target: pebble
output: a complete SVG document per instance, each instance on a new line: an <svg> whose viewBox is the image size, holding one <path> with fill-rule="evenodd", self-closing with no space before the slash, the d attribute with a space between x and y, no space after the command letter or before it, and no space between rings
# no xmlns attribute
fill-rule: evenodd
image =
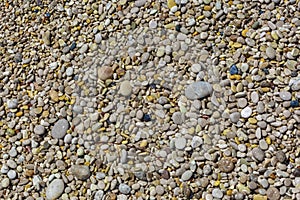
<svg viewBox="0 0 300 200"><path fill-rule="evenodd" d="M118 188L119 188L119 191L123 194L130 194L131 190L130 186L126 185L128 184L121 183Z"/></svg>
<svg viewBox="0 0 300 200"><path fill-rule="evenodd" d="M36 125L34 129L34 133L38 135L43 135L45 132L45 127L41 125Z"/></svg>
<svg viewBox="0 0 300 200"><path fill-rule="evenodd" d="M130 96L132 92L132 87L130 81L126 81L128 80L124 81L120 84L120 86L119 93L124 96Z"/></svg>
<svg viewBox="0 0 300 200"><path fill-rule="evenodd" d="M262 161L265 159L265 154L264 153L260 148L256 147L252 150L252 154L255 159L261 162Z"/></svg>
<svg viewBox="0 0 300 200"><path fill-rule="evenodd" d="M234 168L234 165L232 161L228 158L222 158L218 163L219 169L223 172L227 173L231 172Z"/></svg>
<svg viewBox="0 0 300 200"><path fill-rule="evenodd" d="M14 180L17 176L17 175L16 171L12 170L9 170L7 173L8 178L12 180L13 178Z"/></svg>
<svg viewBox="0 0 300 200"><path fill-rule="evenodd" d="M90 175L91 175L89 167L85 165L73 165L70 170L71 170L71 173L79 180L84 180L82 181L89 179Z"/></svg>
<svg viewBox="0 0 300 200"><path fill-rule="evenodd" d="M65 185L62 179L55 179L47 186L46 191L46 199L49 200L53 200L57 199L61 196L65 189Z"/></svg>
<svg viewBox="0 0 300 200"><path fill-rule="evenodd" d="M279 93L280 98L285 101L291 100L292 96L290 92L283 91Z"/></svg>
<svg viewBox="0 0 300 200"><path fill-rule="evenodd" d="M249 118L252 114L252 111L251 107L245 107L241 112L241 117L245 118Z"/></svg>
<svg viewBox="0 0 300 200"><path fill-rule="evenodd" d="M280 150L276 152L276 156L277 160L281 163L284 163L286 161L286 157L285 153L281 150Z"/></svg>
<svg viewBox="0 0 300 200"><path fill-rule="evenodd" d="M230 74L233 75L240 73L239 72L239 71L236 65L232 65L230 68Z"/></svg>
<svg viewBox="0 0 300 200"><path fill-rule="evenodd" d="M51 45L51 35L50 31L45 31L47 32L44 32L42 36L42 41L43 39L44 44L48 46Z"/></svg>
<svg viewBox="0 0 300 200"><path fill-rule="evenodd" d="M3 188L7 188L10 184L10 179L8 178L3 178L1 182L2 189Z"/></svg>
<svg viewBox="0 0 300 200"><path fill-rule="evenodd" d="M103 81L107 81L105 80L112 78L113 74L113 68L111 67L105 66L101 66L103 67L99 67L98 70L98 78Z"/></svg>
<svg viewBox="0 0 300 200"><path fill-rule="evenodd" d="M183 149L186 147L186 141L187 143L186 138L182 137L179 137L175 139L175 145L176 149L182 150Z"/></svg>
<svg viewBox="0 0 300 200"><path fill-rule="evenodd" d="M229 116L229 119L230 117L231 122L236 123L238 122L241 116L240 112L233 112L235 113L231 113Z"/></svg>
<svg viewBox="0 0 300 200"><path fill-rule="evenodd" d="M274 59L276 55L276 51L271 47L267 47L266 50L266 54L268 58L273 59Z"/></svg>
<svg viewBox="0 0 300 200"><path fill-rule="evenodd" d="M184 115L180 112L174 112L172 116L172 119L175 124L180 125L184 122Z"/></svg>
<svg viewBox="0 0 300 200"><path fill-rule="evenodd" d="M197 82L195 82L187 86L185 90L185 95L188 99L192 100L201 99L211 95L213 91L212 85L207 82L201 81Z"/></svg>
<svg viewBox="0 0 300 200"><path fill-rule="evenodd" d="M212 191L212 196L219 199L222 199L223 195L223 193L220 189L216 188L215 187Z"/></svg>
<svg viewBox="0 0 300 200"><path fill-rule="evenodd" d="M191 67L191 71L195 73L199 73L200 72L202 67L201 66L200 64L193 64Z"/></svg>
<svg viewBox="0 0 300 200"><path fill-rule="evenodd" d="M266 193L266 194L269 200L270 199L275 200L279 200L281 196L279 191L278 189L274 187L269 187Z"/></svg>
<svg viewBox="0 0 300 200"><path fill-rule="evenodd" d="M69 129L69 122L65 119L61 119L57 121L52 128L51 133L52 137L55 138L59 139L63 138L66 134L68 129Z"/></svg>
<svg viewBox="0 0 300 200"><path fill-rule="evenodd" d="M188 170L184 172L181 176L182 181L186 181L190 180L193 175L193 172L189 170Z"/></svg>
<svg viewBox="0 0 300 200"><path fill-rule="evenodd" d="M18 100L16 99L10 99L12 100L8 100L7 103L7 108L9 109L13 109L17 108L18 104Z"/></svg>
<svg viewBox="0 0 300 200"><path fill-rule="evenodd" d="M73 67L68 67L66 70L66 75L68 76L72 76L74 71Z"/></svg>

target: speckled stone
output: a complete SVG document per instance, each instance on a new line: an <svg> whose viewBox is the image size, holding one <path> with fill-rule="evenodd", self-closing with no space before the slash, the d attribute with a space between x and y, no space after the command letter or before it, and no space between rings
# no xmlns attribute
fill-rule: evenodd
<svg viewBox="0 0 300 200"><path fill-rule="evenodd" d="M69 128L69 122L65 119L61 119L57 121L54 125L52 129L51 134L53 138L58 138L58 139L62 138L66 135L67 131Z"/></svg>

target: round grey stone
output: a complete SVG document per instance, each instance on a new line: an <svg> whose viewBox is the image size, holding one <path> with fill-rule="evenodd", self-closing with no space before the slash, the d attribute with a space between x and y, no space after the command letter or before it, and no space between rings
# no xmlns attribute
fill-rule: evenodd
<svg viewBox="0 0 300 200"><path fill-rule="evenodd" d="M119 93L124 96L129 96L132 92L132 87L130 83L130 81L126 80L124 81L120 84L120 86Z"/></svg>
<svg viewBox="0 0 300 200"><path fill-rule="evenodd" d="M201 71L201 65L197 63L193 64L191 67L191 71L195 73L197 73Z"/></svg>
<svg viewBox="0 0 300 200"><path fill-rule="evenodd" d="M271 47L270 46L266 48L266 54L268 58L273 59L274 59L276 55L276 51Z"/></svg>
<svg viewBox="0 0 300 200"><path fill-rule="evenodd" d="M95 193L94 198L94 200L102 200L102 199L104 195L104 191L103 190L99 190Z"/></svg>
<svg viewBox="0 0 300 200"><path fill-rule="evenodd" d="M12 147L9 152L9 154L11 157L15 157L19 154L18 153L15 147Z"/></svg>
<svg viewBox="0 0 300 200"><path fill-rule="evenodd" d="M46 199L49 200L54 200L59 198L63 192L65 188L65 187L64 183L62 179L54 179L48 186L46 189Z"/></svg>
<svg viewBox="0 0 300 200"><path fill-rule="evenodd" d="M193 172L190 170L188 170L184 172L181 176L182 181L187 181L193 176Z"/></svg>
<svg viewBox="0 0 300 200"><path fill-rule="evenodd" d="M246 99L244 98L240 98L241 99L238 99L237 105L239 108L243 108L248 105L246 104L248 103Z"/></svg>
<svg viewBox="0 0 300 200"><path fill-rule="evenodd" d="M211 95L213 91L212 85L210 83L202 81L198 81L200 82L195 82L187 86L185 90L185 95L188 99L193 100L197 99L201 99Z"/></svg>
<svg viewBox="0 0 300 200"><path fill-rule="evenodd" d="M233 112L235 113L231 113L229 116L229 117L231 121L231 122L235 123L238 122L241 116L242 115L238 112Z"/></svg>
<svg viewBox="0 0 300 200"><path fill-rule="evenodd" d="M184 122L184 115L180 112L174 112L172 116L172 119L175 124L180 125Z"/></svg>
<svg viewBox="0 0 300 200"><path fill-rule="evenodd" d="M264 152L259 147L255 147L252 151L252 154L255 159L261 162L262 161L264 160L265 156Z"/></svg>
<svg viewBox="0 0 300 200"><path fill-rule="evenodd" d="M9 109L13 109L17 108L18 104L18 100L16 99L10 99L12 100L8 100L7 103L7 108Z"/></svg>
<svg viewBox="0 0 300 200"><path fill-rule="evenodd" d="M221 199L223 196L223 192L218 188L214 188L212 191L212 195L213 197Z"/></svg>
<svg viewBox="0 0 300 200"><path fill-rule="evenodd" d="M71 168L71 172L77 179L82 180L87 180L90 176L90 170L88 166L84 165L73 165Z"/></svg>
<svg viewBox="0 0 300 200"><path fill-rule="evenodd" d="M179 137L175 139L175 148L181 150L185 148L186 146L186 138L182 137Z"/></svg>
<svg viewBox="0 0 300 200"><path fill-rule="evenodd" d="M266 193L268 198L268 199L277 200L279 200L281 196L279 191L278 189L274 187L270 187L270 189L269 187Z"/></svg>
<svg viewBox="0 0 300 200"><path fill-rule="evenodd" d="M286 157L285 153L281 150L280 150L276 152L276 157L278 161L282 163L286 161Z"/></svg>
<svg viewBox="0 0 300 200"><path fill-rule="evenodd" d="M163 195L165 191L164 192L164 187L160 185L157 185L156 188L156 193L159 195Z"/></svg>
<svg viewBox="0 0 300 200"><path fill-rule="evenodd" d="M283 91L279 93L280 98L285 101L286 101L290 100L292 96L290 92L284 91Z"/></svg>
<svg viewBox="0 0 300 200"><path fill-rule="evenodd" d="M268 145L266 141L263 139L262 138L259 142L259 147L263 150L267 150L268 149Z"/></svg>
<svg viewBox="0 0 300 200"><path fill-rule="evenodd" d="M123 194L129 194L131 191L130 185L129 187L127 184L121 183L118 188L119 188L119 191Z"/></svg>
<svg viewBox="0 0 300 200"><path fill-rule="evenodd" d="M72 76L74 71L73 67L68 67L66 70L66 75L68 76Z"/></svg>
<svg viewBox="0 0 300 200"><path fill-rule="evenodd" d="M45 132L45 127L41 125L36 125L34 128L34 133L38 135L43 135Z"/></svg>
<svg viewBox="0 0 300 200"><path fill-rule="evenodd" d="M250 117L252 113L252 109L249 107L245 107L241 112L241 117L245 118L249 118Z"/></svg>
<svg viewBox="0 0 300 200"><path fill-rule="evenodd" d="M11 180L16 178L17 177L17 173L13 170L9 170L7 173L8 178L11 179Z"/></svg>
<svg viewBox="0 0 300 200"><path fill-rule="evenodd" d="M62 138L66 135L67 131L69 128L69 122L65 119L61 119L57 121L54 125L52 129L51 134L53 138L61 139Z"/></svg>

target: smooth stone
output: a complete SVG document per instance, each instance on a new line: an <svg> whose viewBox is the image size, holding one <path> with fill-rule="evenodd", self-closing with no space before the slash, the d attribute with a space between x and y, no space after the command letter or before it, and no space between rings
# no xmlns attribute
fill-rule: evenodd
<svg viewBox="0 0 300 200"><path fill-rule="evenodd" d="M7 173L8 178L12 180L13 178L14 180L17 176L17 175L16 171L12 170L9 170Z"/></svg>
<svg viewBox="0 0 300 200"><path fill-rule="evenodd" d="M244 98L240 98L241 99L238 99L237 105L239 108L243 108L248 105L246 104L248 103L246 99Z"/></svg>
<svg viewBox="0 0 300 200"><path fill-rule="evenodd" d="M101 33L97 33L95 36L95 43L100 44L102 40L102 36Z"/></svg>
<svg viewBox="0 0 300 200"><path fill-rule="evenodd" d="M2 189L3 188L7 188L10 184L10 179L8 178L3 178L1 182Z"/></svg>
<svg viewBox="0 0 300 200"><path fill-rule="evenodd" d="M90 176L91 172L90 174L90 170L88 166L84 165L73 165L71 168L71 172L77 179L82 180L87 180Z"/></svg>
<svg viewBox="0 0 300 200"><path fill-rule="evenodd" d="M181 150L185 148L186 146L186 141L187 143L186 138L182 137L177 137L179 138L175 138L175 148Z"/></svg>
<svg viewBox="0 0 300 200"><path fill-rule="evenodd" d="M224 194L223 193L220 189L216 188L215 187L212 191L212 196L216 198L221 199L222 198Z"/></svg>
<svg viewBox="0 0 300 200"><path fill-rule="evenodd" d="M269 200L270 199L275 200L279 200L281 196L279 190L277 188L273 187L269 187L267 190L266 194Z"/></svg>
<svg viewBox="0 0 300 200"><path fill-rule="evenodd" d="M199 73L201 70L201 65L197 63L195 65L194 63L191 67L191 71L195 73Z"/></svg>
<svg viewBox="0 0 300 200"><path fill-rule="evenodd" d="M54 180L50 183L46 189L46 199L49 200L53 200L57 199L61 196L64 191L65 187L64 183L62 179L56 179Z"/></svg>
<svg viewBox="0 0 300 200"><path fill-rule="evenodd" d="M121 183L118 188L119 190L122 194L129 194L131 191L130 185L129 187L127 184Z"/></svg>
<svg viewBox="0 0 300 200"><path fill-rule="evenodd" d="M265 106L263 102L259 101L257 105L256 109L258 113L263 113L265 110Z"/></svg>
<svg viewBox="0 0 300 200"><path fill-rule="evenodd" d="M229 116L229 119L230 117L231 122L236 123L238 122L241 116L240 112L233 112L235 113L231 113Z"/></svg>
<svg viewBox="0 0 300 200"><path fill-rule="evenodd" d="M73 67L68 67L66 70L66 75L68 76L72 76L74 71Z"/></svg>
<svg viewBox="0 0 300 200"><path fill-rule="evenodd" d="M222 158L218 163L219 169L223 172L227 173L232 171L234 169L234 165L232 161L228 158Z"/></svg>
<svg viewBox="0 0 300 200"><path fill-rule="evenodd" d="M84 46L83 44L79 50L79 53L82 54L86 53L88 49L88 44L84 44Z"/></svg>
<svg viewBox="0 0 300 200"><path fill-rule="evenodd" d="M259 100L259 96L257 92L252 92L251 95L251 100L253 103L257 103Z"/></svg>
<svg viewBox="0 0 300 200"><path fill-rule="evenodd" d="M172 116L172 119L175 124L180 125L184 122L184 118L185 119L183 114L182 113L178 111L179 112L174 112Z"/></svg>
<svg viewBox="0 0 300 200"><path fill-rule="evenodd" d="M103 81L104 81L108 79L112 78L113 74L113 68L111 67L105 66L101 66L103 67L98 68L97 75L98 73L98 78Z"/></svg>
<svg viewBox="0 0 300 200"><path fill-rule="evenodd" d="M276 155L277 160L281 163L284 163L286 161L286 157L285 153L281 150L280 150L278 151L277 151L275 155Z"/></svg>
<svg viewBox="0 0 300 200"><path fill-rule="evenodd" d="M95 193L94 198L94 200L102 200L104 195L104 191L103 190L99 190Z"/></svg>
<svg viewBox="0 0 300 200"><path fill-rule="evenodd" d="M62 138L66 135L67 131L68 130L70 125L69 126L69 122L65 119L61 119L57 121L54 125L52 129L51 134L53 138L61 139Z"/></svg>
<svg viewBox="0 0 300 200"><path fill-rule="evenodd" d="M193 176L193 172L190 170L188 170L184 172L181 176L182 181L187 181Z"/></svg>
<svg viewBox="0 0 300 200"><path fill-rule="evenodd" d="M15 54L14 59L15 62L18 63L22 62L23 57L22 53L19 52Z"/></svg>
<svg viewBox="0 0 300 200"><path fill-rule="evenodd" d="M42 36L42 41L43 39L44 44L48 46L51 45L51 33L49 31L45 31L47 32L44 32Z"/></svg>
<svg viewBox="0 0 300 200"><path fill-rule="evenodd" d="M38 135L43 135L45 132L45 127L41 125L36 125L34 128L34 133Z"/></svg>
<svg viewBox="0 0 300 200"><path fill-rule="evenodd" d="M255 147L252 151L252 154L255 159L261 162L262 161L264 160L265 156L264 152L259 147Z"/></svg>
<svg viewBox="0 0 300 200"><path fill-rule="evenodd" d="M280 98L285 101L287 101L291 99L292 97L291 93L286 91L283 91L279 93Z"/></svg>
<svg viewBox="0 0 300 200"><path fill-rule="evenodd" d="M213 88L211 84L207 82L201 81L197 82L195 82L187 86L185 90L185 95L188 99L192 100L201 99L211 95L213 91Z"/></svg>
<svg viewBox="0 0 300 200"><path fill-rule="evenodd" d="M13 109L17 108L18 104L18 100L16 99L10 99L12 100L7 100L7 108L9 109Z"/></svg>
<svg viewBox="0 0 300 200"><path fill-rule="evenodd" d="M268 145L266 141L263 139L259 141L259 147L263 150L267 150L268 149Z"/></svg>
<svg viewBox="0 0 300 200"><path fill-rule="evenodd" d="M128 96L131 95L132 91L132 87L130 81L126 80L124 81L120 84L120 86L119 93L124 96Z"/></svg>
<svg viewBox="0 0 300 200"><path fill-rule="evenodd" d="M276 51L271 47L267 47L266 50L266 55L269 57L267 58L274 59L276 56Z"/></svg>
<svg viewBox="0 0 300 200"><path fill-rule="evenodd" d="M245 107L241 112L241 117L245 118L249 118L250 117L252 113L252 109L249 107Z"/></svg>

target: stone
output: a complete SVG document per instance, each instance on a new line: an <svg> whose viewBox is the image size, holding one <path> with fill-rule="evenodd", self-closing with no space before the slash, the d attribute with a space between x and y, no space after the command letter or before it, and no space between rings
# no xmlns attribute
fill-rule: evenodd
<svg viewBox="0 0 300 200"><path fill-rule="evenodd" d="M95 36L95 43L100 44L102 40L102 36L101 33L97 33Z"/></svg>
<svg viewBox="0 0 300 200"><path fill-rule="evenodd" d="M192 100L201 99L211 95L213 91L213 88L211 84L207 82L201 81L197 82L195 82L187 86L185 90L185 95L188 99Z"/></svg>
<svg viewBox="0 0 300 200"><path fill-rule="evenodd" d="M190 170L188 170L184 172L181 176L182 181L187 181L193 176L193 172Z"/></svg>
<svg viewBox="0 0 300 200"><path fill-rule="evenodd" d="M271 47L267 47L266 50L266 54L268 58L273 59L276 57L276 51Z"/></svg>
<svg viewBox="0 0 300 200"><path fill-rule="evenodd" d="M83 180L83 181L88 179L90 177L91 173L89 167L85 165L73 165L70 170L71 170L71 173L79 180Z"/></svg>
<svg viewBox="0 0 300 200"><path fill-rule="evenodd" d="M120 193L125 194L130 194L131 190L130 186L126 185L128 184L121 183L118 188L119 188Z"/></svg>
<svg viewBox="0 0 300 200"><path fill-rule="evenodd" d="M45 31L47 32L44 32L42 36L42 41L43 39L44 44L48 46L51 45L51 35L50 31Z"/></svg>
<svg viewBox="0 0 300 200"><path fill-rule="evenodd" d="M68 67L66 70L66 75L68 76L72 76L74 71L73 67Z"/></svg>
<svg viewBox="0 0 300 200"><path fill-rule="evenodd" d="M277 188L273 187L269 187L267 190L266 194L269 200L270 199L275 200L279 200L281 195L280 194L279 190Z"/></svg>
<svg viewBox="0 0 300 200"><path fill-rule="evenodd" d="M102 200L104 195L104 191L103 190L99 190L95 193L94 198L94 200Z"/></svg>
<svg viewBox="0 0 300 200"><path fill-rule="evenodd" d="M132 87L130 81L126 80L122 82L121 82L120 86L119 93L124 96L130 96L132 92Z"/></svg>
<svg viewBox="0 0 300 200"><path fill-rule="evenodd" d="M287 159L285 154L282 150L278 150L275 155L276 155L277 160L281 163L284 163L286 160Z"/></svg>
<svg viewBox="0 0 300 200"><path fill-rule="evenodd" d="M17 108L18 104L18 100L16 99L10 99L12 100L7 100L7 108L9 109L13 109Z"/></svg>
<svg viewBox="0 0 300 200"><path fill-rule="evenodd" d="M216 198L221 199L223 196L223 192L218 188L214 188L212 191L212 196Z"/></svg>
<svg viewBox="0 0 300 200"><path fill-rule="evenodd" d="M179 112L174 112L172 116L172 119L175 124L180 125L184 122L185 119L183 114L182 113L178 111Z"/></svg>
<svg viewBox="0 0 300 200"><path fill-rule="evenodd" d="M78 52L81 54L83 54L87 52L88 50L88 44L83 44L79 50Z"/></svg>
<svg viewBox="0 0 300 200"><path fill-rule="evenodd" d="M3 178L1 182L2 189L3 188L7 188L10 184L10 179L8 178Z"/></svg>
<svg viewBox="0 0 300 200"><path fill-rule="evenodd" d="M175 138L175 148L181 150L185 148L186 146L186 139L183 137L177 137L179 138Z"/></svg>
<svg viewBox="0 0 300 200"><path fill-rule="evenodd" d="M251 116L252 112L252 111L251 107L245 107L241 112L241 117L245 118L249 118Z"/></svg>
<svg viewBox="0 0 300 200"><path fill-rule="evenodd" d="M113 72L113 68L111 67L105 66L101 66L103 67L98 68L98 78L103 81L107 81L105 80L112 78Z"/></svg>
<svg viewBox="0 0 300 200"><path fill-rule="evenodd" d="M229 119L230 117L231 122L236 123L238 122L241 116L240 112L233 112L235 113L231 113L229 116Z"/></svg>
<svg viewBox="0 0 300 200"><path fill-rule="evenodd" d="M18 63L22 62L23 57L22 53L19 52L15 54L14 59L15 62Z"/></svg>
<svg viewBox="0 0 300 200"><path fill-rule="evenodd" d="M265 156L264 152L258 147L256 147L252 150L252 154L255 159L261 162L262 161L264 160Z"/></svg>
<svg viewBox="0 0 300 200"><path fill-rule="evenodd" d="M41 125L36 125L34 128L34 133L38 135L43 135L45 132L45 127Z"/></svg>
<svg viewBox="0 0 300 200"><path fill-rule="evenodd" d="M46 191L46 199L49 200L53 200L57 199L61 196L64 191L65 187L65 185L62 179L55 179L47 186Z"/></svg>
<svg viewBox="0 0 300 200"><path fill-rule="evenodd" d="M248 105L246 104L248 103L246 99L244 98L240 98L241 99L238 99L237 105L239 108L243 108Z"/></svg>
<svg viewBox="0 0 300 200"><path fill-rule="evenodd" d="M62 138L66 135L67 131L68 130L70 125L69 126L69 122L65 119L61 119L57 121L52 128L51 134L53 138L61 139Z"/></svg>
<svg viewBox="0 0 300 200"><path fill-rule="evenodd" d="M7 173L8 178L11 180L16 178L17 176L17 175L16 171L12 170L9 170Z"/></svg>
<svg viewBox="0 0 300 200"><path fill-rule="evenodd" d="M232 161L228 158L222 158L218 163L219 169L223 172L227 173L231 172L234 168L234 165Z"/></svg>
<svg viewBox="0 0 300 200"><path fill-rule="evenodd" d="M197 63L193 64L191 67L191 71L195 73L199 73L201 70L201 65Z"/></svg>
<svg viewBox="0 0 300 200"><path fill-rule="evenodd" d="M283 91L279 93L280 98L285 101L291 100L292 97L291 93L286 91Z"/></svg>
<svg viewBox="0 0 300 200"><path fill-rule="evenodd" d="M268 199L267 196L263 196L259 194L255 194L253 197L253 200L267 200Z"/></svg>

